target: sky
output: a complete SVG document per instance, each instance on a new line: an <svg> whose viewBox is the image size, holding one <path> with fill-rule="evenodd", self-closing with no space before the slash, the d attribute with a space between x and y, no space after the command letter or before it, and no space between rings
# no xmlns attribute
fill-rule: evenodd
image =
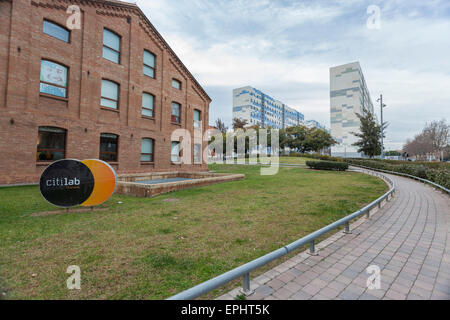
<svg viewBox="0 0 450 320"><path fill-rule="evenodd" d="M139 0L134 2L139 6L212 99L210 107L210 124L220 117L229 126L232 120L232 89L248 85L252 86L302 112L306 119L315 119L330 128L329 67L356 61L360 62L377 114L380 109L376 101L381 93L387 106L384 110L384 120L390 123L386 131L385 150L400 150L407 139L420 132L427 122L443 119L450 120L450 0L372 0L368 1L352 0L310 0L306 1L232 0ZM379 7L379 16L372 10L370 6Z"/></svg>

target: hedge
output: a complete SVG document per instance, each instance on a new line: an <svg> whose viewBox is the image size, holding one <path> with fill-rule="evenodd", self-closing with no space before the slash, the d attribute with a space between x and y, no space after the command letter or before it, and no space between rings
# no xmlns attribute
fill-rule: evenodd
<svg viewBox="0 0 450 320"><path fill-rule="evenodd" d="M429 180L442 186L450 190L450 170L446 168L446 166L437 167L433 166L434 167L428 166L422 163L400 162L397 164L381 160L352 159L346 159L347 163L378 169L390 171L412 175L420 178Z"/></svg>
<svg viewBox="0 0 450 320"><path fill-rule="evenodd" d="M361 160L378 162L390 164L395 165L402 165L400 164L408 165L412 165L416 166L421 165L431 169L445 169L450 170L450 162L438 162L416 161L397 160L381 159L370 159L352 158L348 158L346 159L353 160L357 160L361 161Z"/></svg>
<svg viewBox="0 0 450 320"><path fill-rule="evenodd" d="M313 169L322 170L332 170L343 171L347 170L349 166L348 163L343 162L325 161L306 161L306 165Z"/></svg>
<svg viewBox="0 0 450 320"><path fill-rule="evenodd" d="M321 160L339 162L343 162L345 161L341 158L337 157L332 157L328 155L325 155L313 153L314 154L303 153L291 152L289 155L289 157L301 157L314 159Z"/></svg>

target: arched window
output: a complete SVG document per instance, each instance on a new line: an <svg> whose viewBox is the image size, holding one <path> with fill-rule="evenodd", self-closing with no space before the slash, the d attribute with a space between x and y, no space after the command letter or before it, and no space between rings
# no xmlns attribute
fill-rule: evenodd
<svg viewBox="0 0 450 320"><path fill-rule="evenodd" d="M118 161L118 154L119 136L115 134L107 133L102 133L100 136L100 152L99 159L105 161L114 162Z"/></svg>
<svg viewBox="0 0 450 320"><path fill-rule="evenodd" d="M201 111L194 109L193 120L193 125L195 129L200 129L201 127Z"/></svg>
<svg viewBox="0 0 450 320"><path fill-rule="evenodd" d="M152 53L146 50L144 50L143 65L143 74L152 78L156 78L155 77L156 56Z"/></svg>
<svg viewBox="0 0 450 320"><path fill-rule="evenodd" d="M65 157L66 140L67 130L61 128L53 127L45 127L43 126L38 129L37 156L37 161L54 161L64 159Z"/></svg>
<svg viewBox="0 0 450 320"><path fill-rule="evenodd" d="M181 122L181 106L180 104L176 102L172 102L172 103L171 122L173 123L180 124Z"/></svg>
<svg viewBox="0 0 450 320"><path fill-rule="evenodd" d="M143 138L141 144L141 162L154 162L154 140L150 138Z"/></svg>
<svg viewBox="0 0 450 320"><path fill-rule="evenodd" d="M118 109L119 97L119 90L120 86L116 83L115 82L104 79L102 79L101 94L101 106L114 109Z"/></svg>
<svg viewBox="0 0 450 320"><path fill-rule="evenodd" d="M182 89L182 85L181 81L178 80L173 78L172 81L172 87L176 89L180 90Z"/></svg>
<svg viewBox="0 0 450 320"><path fill-rule="evenodd" d="M120 63L121 37L118 34L105 28L103 34L103 58L107 59L118 64Z"/></svg>
<svg viewBox="0 0 450 320"><path fill-rule="evenodd" d="M40 85L40 92L46 94L64 98L67 98L67 88L68 68L62 65L48 60L42 59L41 62Z"/></svg>
<svg viewBox="0 0 450 320"><path fill-rule="evenodd" d="M180 161L180 142L176 141L172 141L171 144L171 162L175 163L179 163Z"/></svg>
<svg viewBox="0 0 450 320"><path fill-rule="evenodd" d="M53 22L44 19L43 24L43 32L46 34L63 41L68 43L70 40L70 31L67 29Z"/></svg>
<svg viewBox="0 0 450 320"><path fill-rule="evenodd" d="M145 116L150 117L154 117L154 97L152 94L146 93L144 91L142 98L142 115Z"/></svg>

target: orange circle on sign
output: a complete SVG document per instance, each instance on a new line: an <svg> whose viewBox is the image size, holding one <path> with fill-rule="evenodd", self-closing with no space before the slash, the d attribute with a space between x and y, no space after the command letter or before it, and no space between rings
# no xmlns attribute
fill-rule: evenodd
<svg viewBox="0 0 450 320"><path fill-rule="evenodd" d="M113 193L115 189L116 179L116 174L114 169L107 163L101 160L93 159L91 160L86 160L80 161L84 164L90 169L94 177L95 184L91 196L80 206L95 206L99 205L108 200Z"/></svg>

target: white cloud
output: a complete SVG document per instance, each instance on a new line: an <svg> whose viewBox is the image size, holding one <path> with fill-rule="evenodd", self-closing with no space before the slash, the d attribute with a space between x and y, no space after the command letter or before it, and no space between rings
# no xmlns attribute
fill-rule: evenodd
<svg viewBox="0 0 450 320"><path fill-rule="evenodd" d="M211 106L211 123L218 117L231 121L232 102L231 97L232 88L245 85L251 85L303 112L307 118L313 118L329 125L329 66L360 60L374 103L378 94L383 93L387 103L386 118L390 123L386 139L388 146L397 148L409 137L420 131L426 121L443 118L450 119L450 51L450 20L448 16L449 2L440 0L414 1L314 1L293 2L261 0L252 1L234 0L207 1L203 0L181 1L153 0L149 1L139 0L138 4L181 59L210 94L213 99ZM369 4L378 4L381 8L381 30L370 30L366 28L367 13L366 9Z"/></svg>

